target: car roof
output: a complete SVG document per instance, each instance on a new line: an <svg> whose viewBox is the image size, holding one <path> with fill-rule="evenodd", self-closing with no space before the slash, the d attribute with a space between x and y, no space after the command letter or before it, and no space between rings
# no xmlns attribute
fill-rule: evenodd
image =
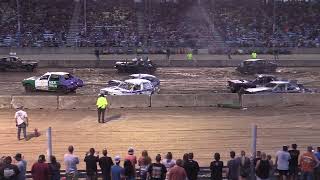
<svg viewBox="0 0 320 180"><path fill-rule="evenodd" d="M129 79L124 81L127 83L131 83L132 84L139 85L143 83L149 83L151 82L145 79Z"/></svg>
<svg viewBox="0 0 320 180"><path fill-rule="evenodd" d="M257 77L276 77L274 75L266 74L258 74Z"/></svg>
<svg viewBox="0 0 320 180"><path fill-rule="evenodd" d="M287 84L291 82L287 81L272 81L269 83L280 84Z"/></svg>
<svg viewBox="0 0 320 180"><path fill-rule="evenodd" d="M148 74L132 74L128 76L136 78L143 78L148 77L157 78L155 76Z"/></svg>
<svg viewBox="0 0 320 180"><path fill-rule="evenodd" d="M266 59L248 59L243 61L250 62L257 61L264 60Z"/></svg>
<svg viewBox="0 0 320 180"><path fill-rule="evenodd" d="M48 72L43 75L49 75L53 74L58 75L66 75L71 73L63 72Z"/></svg>

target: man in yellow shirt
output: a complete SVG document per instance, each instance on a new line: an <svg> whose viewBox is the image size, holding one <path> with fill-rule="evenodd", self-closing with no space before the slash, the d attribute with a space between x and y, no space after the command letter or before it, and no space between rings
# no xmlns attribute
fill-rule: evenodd
<svg viewBox="0 0 320 180"><path fill-rule="evenodd" d="M108 103L108 102L105 96L103 95L105 94L99 94L99 96L96 103L97 107L98 115L98 122L100 123L104 123L105 110L106 110Z"/></svg>

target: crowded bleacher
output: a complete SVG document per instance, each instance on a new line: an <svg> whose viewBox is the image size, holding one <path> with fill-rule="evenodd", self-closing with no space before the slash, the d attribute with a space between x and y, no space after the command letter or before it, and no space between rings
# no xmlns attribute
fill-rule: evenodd
<svg viewBox="0 0 320 180"><path fill-rule="evenodd" d="M187 47L194 48L223 47L227 46L236 47L320 47L320 1L279 1L274 4L270 1L253 2L248 0L211 1L206 0L196 1L191 0L183 1L147 1L143 3L136 3L132 1L100 0L87 0L85 8L82 0L66 1L62 0L50 1L46 0L24 1L10 1L6 0L0 2L0 46L5 47L19 46L24 47L65 47L69 46L86 47L119 47L124 48L151 47ZM16 2L20 2L19 11Z"/></svg>

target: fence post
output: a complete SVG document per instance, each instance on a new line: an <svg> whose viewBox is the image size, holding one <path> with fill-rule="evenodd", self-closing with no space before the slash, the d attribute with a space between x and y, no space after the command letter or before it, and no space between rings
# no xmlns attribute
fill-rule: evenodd
<svg viewBox="0 0 320 180"><path fill-rule="evenodd" d="M48 157L47 159L49 163L51 163L52 149L52 139L51 128L50 126L47 130L47 157Z"/></svg>
<svg viewBox="0 0 320 180"><path fill-rule="evenodd" d="M251 159L251 180L255 180L255 166L254 162L256 155L256 150L257 134L257 125L253 124L252 125L252 136L251 151L252 156Z"/></svg>

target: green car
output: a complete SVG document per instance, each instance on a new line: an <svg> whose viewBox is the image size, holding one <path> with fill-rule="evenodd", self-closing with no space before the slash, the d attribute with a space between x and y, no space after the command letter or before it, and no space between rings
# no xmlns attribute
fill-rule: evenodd
<svg viewBox="0 0 320 180"><path fill-rule="evenodd" d="M32 77L25 79L21 82L24 87L26 92L32 92L37 90L48 91L55 91L63 93L71 92L75 91L78 87L82 87L84 85L82 80L79 79L73 76L66 72L48 72L43 75L39 77Z"/></svg>

